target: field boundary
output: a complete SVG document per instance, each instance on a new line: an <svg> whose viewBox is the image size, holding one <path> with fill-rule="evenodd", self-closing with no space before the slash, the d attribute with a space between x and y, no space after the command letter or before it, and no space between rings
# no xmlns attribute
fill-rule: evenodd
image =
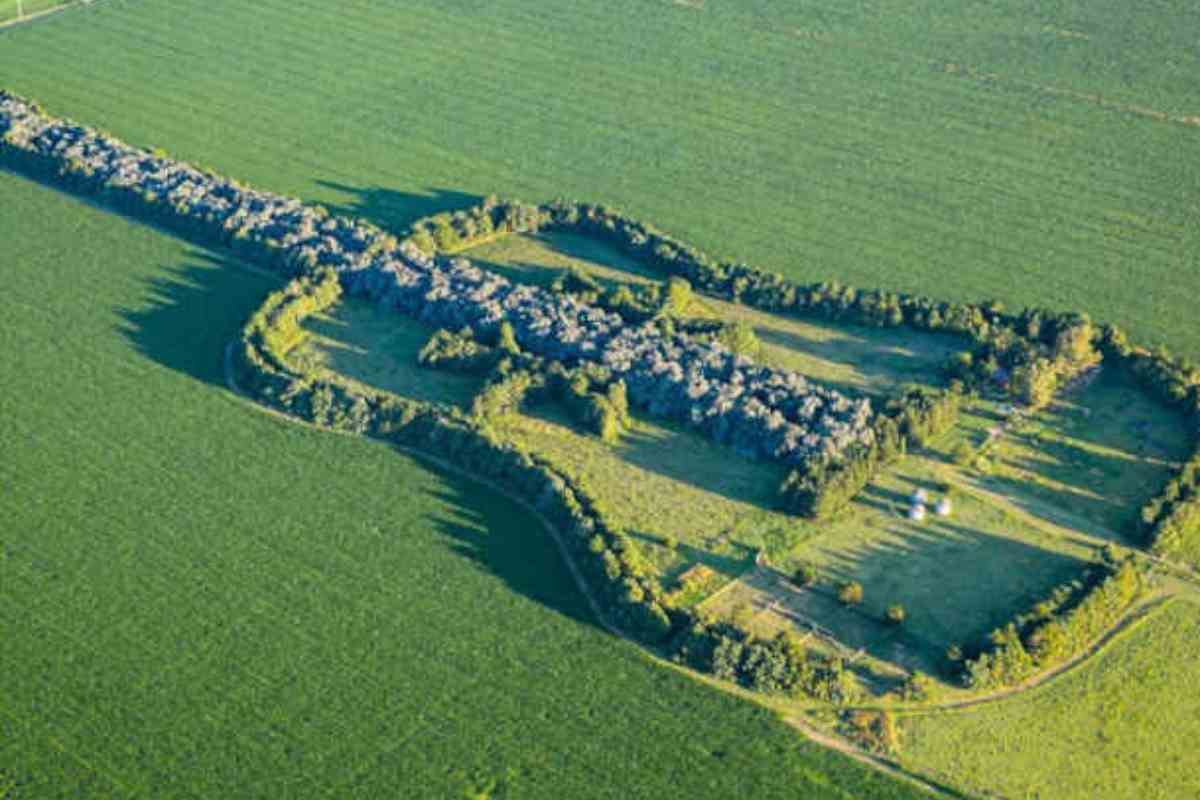
<svg viewBox="0 0 1200 800"><path fill-rule="evenodd" d="M51 15L59 13L73 6L90 4L96 0L68 0L52 7L28 14L21 17L8 20L0 21L0 32L6 29L38 21Z"/></svg>

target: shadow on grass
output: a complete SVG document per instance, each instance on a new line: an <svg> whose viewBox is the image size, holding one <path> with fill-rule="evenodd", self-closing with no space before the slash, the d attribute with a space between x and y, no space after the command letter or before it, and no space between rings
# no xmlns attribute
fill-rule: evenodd
<svg viewBox="0 0 1200 800"><path fill-rule="evenodd" d="M439 532L451 540L451 549L487 573L495 576L514 592L560 613L576 622L600 628L553 540L531 513L489 487L420 459L421 465L439 475L443 489L428 492L437 502L451 506L451 513L431 520ZM446 591L453 592L455 587L446 586Z"/></svg>
<svg viewBox="0 0 1200 800"><path fill-rule="evenodd" d="M573 420L559 402L545 402L521 410L529 418L568 429L574 435L588 440L582 447L605 448L613 457L626 465L736 501L771 510L776 508L777 490L788 473L785 465L753 460L740 455L732 448L711 441L701 433L638 410L633 413L639 427L623 433L617 445L603 444L595 435ZM635 470L629 470L624 479L635 481L640 479Z"/></svg>
<svg viewBox="0 0 1200 800"><path fill-rule="evenodd" d="M227 343L237 337L243 325L269 292L280 287L282 280L248 270L234 258L195 249L188 251L186 262L178 265L164 265L165 275L148 281L145 300L137 306L116 309L121 321L117 328L140 354L152 361L206 383L224 386L224 351Z"/></svg>
<svg viewBox="0 0 1200 800"><path fill-rule="evenodd" d="M464 210L481 203L484 197L447 188L429 187L425 191L408 192L382 187L359 187L326 180L316 180L317 185L350 196L347 201L337 204L325 204L330 213L363 219L395 234L400 234L419 218L442 212Z"/></svg>
<svg viewBox="0 0 1200 800"><path fill-rule="evenodd" d="M941 520L933 520L918 529L898 522L887 531L894 538L843 549L825 548L824 573L830 592L845 581L857 581L867 589L863 606L853 610L841 608L831 594L824 606L810 609L816 620L852 647L860 647L881 658L894 660L897 637L908 647L921 645L924 660L939 662L948 645L976 643L1045 596L1055 587L1078 577L1089 563L1080 558ZM900 603L910 615L902 636L881 622L865 627L859 617L864 613L873 620L882 620L888 606Z"/></svg>

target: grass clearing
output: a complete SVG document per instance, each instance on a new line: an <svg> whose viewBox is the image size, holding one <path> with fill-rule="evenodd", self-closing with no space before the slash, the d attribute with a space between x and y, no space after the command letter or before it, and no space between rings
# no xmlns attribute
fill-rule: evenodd
<svg viewBox="0 0 1200 800"><path fill-rule="evenodd" d="M903 719L903 763L943 776L970 791L995 793L1005 797L1103 798L1139 800L1193 797L1200 794L1200 781L1194 769L1194 742L1200 734L1200 701L1194 689L1200 680L1200 669L1194 656L1194 644L1200 633L1200 607L1191 602L1175 601L1109 645L1099 656L1037 690L996 703L954 712L910 716Z"/></svg>
<svg viewBox="0 0 1200 800"><path fill-rule="evenodd" d="M223 349L277 281L23 180L0 172L0 240L5 242L6 313L0 325L0 486L0 633L6 667L0 676L0 788L24 797L426 796L627 797L699 796L918 797L917 791L803 740L764 710L661 668L596 627L550 540L523 510L478 484L430 470L378 443L309 430L262 413L224 389Z"/></svg>
<svg viewBox="0 0 1200 800"><path fill-rule="evenodd" d="M997 439L984 449L983 469L967 471L963 476L972 484L1005 497L1025 511L1041 519L1124 544L1140 544L1133 535L1141 506L1160 492L1179 464L1191 454L1191 437L1184 416L1154 399L1120 371L1108 368L1083 388L1070 392L1049 408ZM983 406L967 421L968 439L975 447L988 440L989 430L1001 424L994 407Z"/></svg>
<svg viewBox="0 0 1200 800"><path fill-rule="evenodd" d="M1058 584L1078 576L1086 562L1095 556L1097 548L1042 531L992 503L953 488L948 493L954 511L945 519L932 514L932 504L943 496L945 465L935 456L911 455L883 474L855 501L849 515L825 527L790 551L787 557L773 562L783 573L770 582L760 576L750 595L765 593L758 606L779 605L763 624L815 623L847 645L874 658L937 675L941 672L947 647L976 641L1026 608ZM803 563L815 564L822 577L815 587L795 593L778 581ZM862 605L846 609L835 599L838 586L855 580L866 588ZM920 488L930 493L931 511L924 521L907 518L911 495ZM899 630L884 620L889 605L902 604L908 617Z"/></svg>
<svg viewBox="0 0 1200 800"><path fill-rule="evenodd" d="M417 362L418 353L435 330L399 314L353 298L346 298L328 312L310 317L303 324L309 336L288 356L297 363L331 371L350 379L351 383L391 392L423 401L440 402L469 408L473 397L482 386L482 380L476 377L421 367Z"/></svg>

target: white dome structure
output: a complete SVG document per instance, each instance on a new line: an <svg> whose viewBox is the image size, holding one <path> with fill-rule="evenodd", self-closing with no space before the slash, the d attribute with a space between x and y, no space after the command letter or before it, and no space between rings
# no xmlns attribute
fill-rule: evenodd
<svg viewBox="0 0 1200 800"><path fill-rule="evenodd" d="M953 508L950 499L943 497L937 504L935 508L935 513L940 517L948 517L951 515Z"/></svg>
<svg viewBox="0 0 1200 800"><path fill-rule="evenodd" d="M909 519L915 521L923 521L926 516L926 507L921 503L914 503L909 510L908 515Z"/></svg>

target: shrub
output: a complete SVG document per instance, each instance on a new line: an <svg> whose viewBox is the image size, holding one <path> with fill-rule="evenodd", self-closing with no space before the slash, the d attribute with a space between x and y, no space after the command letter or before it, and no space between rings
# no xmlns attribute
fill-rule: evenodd
<svg viewBox="0 0 1200 800"><path fill-rule="evenodd" d="M814 585L820 576L817 568L814 564L806 562L800 565L793 574L793 583L801 587L808 587Z"/></svg>
<svg viewBox="0 0 1200 800"><path fill-rule="evenodd" d="M849 606L861 604L864 598L864 590L862 584L856 581L844 582L839 588L838 593L838 600L844 605Z"/></svg>
<svg viewBox="0 0 1200 800"><path fill-rule="evenodd" d="M890 605L886 612L886 619L888 623L898 626L903 624L907 618L907 614L903 605L897 604Z"/></svg>

